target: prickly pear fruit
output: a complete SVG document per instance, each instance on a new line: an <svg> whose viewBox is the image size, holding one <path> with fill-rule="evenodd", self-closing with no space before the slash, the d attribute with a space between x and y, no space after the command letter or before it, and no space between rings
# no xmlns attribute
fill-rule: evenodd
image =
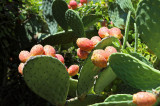
<svg viewBox="0 0 160 106"><path fill-rule="evenodd" d="M77 7L77 2L75 0L71 0L69 3L69 5L70 5L72 9L76 9Z"/></svg>
<svg viewBox="0 0 160 106"><path fill-rule="evenodd" d="M47 55L55 57L56 52L54 48L53 47L49 45L45 45L44 48L44 55Z"/></svg>
<svg viewBox="0 0 160 106"><path fill-rule="evenodd" d="M93 51L93 55L96 54L100 54L101 55L106 59L108 59L108 55L107 54L104 50L100 49L95 50Z"/></svg>
<svg viewBox="0 0 160 106"><path fill-rule="evenodd" d="M43 55L44 51L44 49L42 45L40 44L36 44L38 45L34 45L31 49L30 52L31 56L42 55Z"/></svg>
<svg viewBox="0 0 160 106"><path fill-rule="evenodd" d="M76 44L77 42L77 46L82 50L87 51L91 51L94 47L94 43L90 40L87 38L78 38Z"/></svg>
<svg viewBox="0 0 160 106"><path fill-rule="evenodd" d="M98 67L105 68L103 67L107 67L107 62L105 58L103 58L105 57L100 54L96 53L94 53L91 57L91 59L92 63Z"/></svg>
<svg viewBox="0 0 160 106"><path fill-rule="evenodd" d="M55 58L56 58L64 64L64 57L60 54L55 54Z"/></svg>
<svg viewBox="0 0 160 106"><path fill-rule="evenodd" d="M94 44L95 45L102 40L101 39L99 36L93 36L91 39L91 40Z"/></svg>
<svg viewBox="0 0 160 106"><path fill-rule="evenodd" d="M108 37L109 35L110 30L106 27L101 27L98 32L98 35L102 38Z"/></svg>
<svg viewBox="0 0 160 106"><path fill-rule="evenodd" d="M79 7L83 6L83 4L81 3L79 3L78 6Z"/></svg>
<svg viewBox="0 0 160 106"><path fill-rule="evenodd" d="M84 4L85 2L87 5L87 0L80 0L80 3Z"/></svg>
<svg viewBox="0 0 160 106"><path fill-rule="evenodd" d="M20 63L18 67L18 71L22 76L23 74L24 63Z"/></svg>
<svg viewBox="0 0 160 106"><path fill-rule="evenodd" d="M154 94L147 92L139 92L133 95L133 103L134 103L138 106L153 106L151 105L155 104L156 100L156 96Z"/></svg>
<svg viewBox="0 0 160 106"><path fill-rule="evenodd" d="M106 54L107 52L107 58L106 58L108 62L109 57L112 53L116 53L118 51L112 46L107 46L105 49Z"/></svg>
<svg viewBox="0 0 160 106"><path fill-rule="evenodd" d="M72 65L68 68L68 72L70 76L72 76L76 75L79 71L79 66L77 65Z"/></svg>
<svg viewBox="0 0 160 106"><path fill-rule="evenodd" d="M30 53L27 51L24 50L20 52L19 55L19 60L24 63L25 62L30 58Z"/></svg>
<svg viewBox="0 0 160 106"><path fill-rule="evenodd" d="M89 53L87 51L81 50L79 47L77 50L77 56L81 59L86 59L87 58Z"/></svg>
<svg viewBox="0 0 160 106"><path fill-rule="evenodd" d="M123 37L122 33L121 35L121 30L118 28L114 27L110 29L109 34L110 35L115 37L119 39L122 39Z"/></svg>

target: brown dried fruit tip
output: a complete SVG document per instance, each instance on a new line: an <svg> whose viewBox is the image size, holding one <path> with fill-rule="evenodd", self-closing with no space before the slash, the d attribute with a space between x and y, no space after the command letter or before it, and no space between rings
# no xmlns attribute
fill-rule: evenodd
<svg viewBox="0 0 160 106"><path fill-rule="evenodd" d="M56 52L54 48L53 47L49 45L45 45L44 48L44 55L46 55L55 57Z"/></svg>
<svg viewBox="0 0 160 106"><path fill-rule="evenodd" d="M115 37L119 39L122 39L123 37L122 33L121 35L121 30L118 28L114 27L110 29L109 34L110 35Z"/></svg>
<svg viewBox="0 0 160 106"><path fill-rule="evenodd" d="M112 46L107 46L105 49L105 51L107 55L106 57L108 58L106 58L108 62L109 56L113 53L117 53L117 50Z"/></svg>
<svg viewBox="0 0 160 106"><path fill-rule="evenodd" d="M86 59L87 58L89 53L86 51L84 51L79 48L77 50L77 56L81 59Z"/></svg>
<svg viewBox="0 0 160 106"><path fill-rule="evenodd" d="M103 55L97 53L93 53L92 57L91 58L92 63L98 67L105 68L103 67L107 67L107 60L103 57L105 56L101 56Z"/></svg>
<svg viewBox="0 0 160 106"><path fill-rule="evenodd" d="M87 51L91 51L94 47L94 43L90 40L87 38L78 38L76 42L78 47L82 50Z"/></svg>
<svg viewBox="0 0 160 106"><path fill-rule="evenodd" d="M55 58L56 58L64 64L65 61L63 56L60 54L55 54Z"/></svg>
<svg viewBox="0 0 160 106"><path fill-rule="evenodd" d="M101 39L99 36L93 36L91 39L91 40L94 44L95 45L102 40Z"/></svg>
<svg viewBox="0 0 160 106"><path fill-rule="evenodd" d="M19 55L19 60L24 63L25 62L30 58L30 53L27 51L24 50L20 52Z"/></svg>
<svg viewBox="0 0 160 106"><path fill-rule="evenodd" d="M68 68L68 72L70 76L72 76L76 75L79 71L79 66L77 65L72 65Z"/></svg>
<svg viewBox="0 0 160 106"><path fill-rule="evenodd" d="M18 71L22 76L23 74L24 63L20 63L18 69Z"/></svg>
<svg viewBox="0 0 160 106"><path fill-rule="evenodd" d="M108 37L109 36L109 32L110 30L106 27L101 27L98 32L98 35L102 38Z"/></svg>
<svg viewBox="0 0 160 106"><path fill-rule="evenodd" d="M43 55L44 51L44 49L42 45L40 44L36 44L38 45L34 45L31 49L30 52L31 56L42 55Z"/></svg>
<svg viewBox="0 0 160 106"><path fill-rule="evenodd" d="M154 94L147 92L139 92L133 95L133 103L134 103L138 106L153 106L151 105L155 104L156 100L156 96Z"/></svg>

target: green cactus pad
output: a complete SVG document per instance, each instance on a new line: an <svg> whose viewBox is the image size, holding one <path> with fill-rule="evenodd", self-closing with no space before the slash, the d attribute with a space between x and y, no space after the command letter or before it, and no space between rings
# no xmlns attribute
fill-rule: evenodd
<svg viewBox="0 0 160 106"><path fill-rule="evenodd" d="M91 25L92 25L96 22L100 20L102 17L103 16L99 15L92 14L90 15L84 16L82 19L83 24L85 28L87 28Z"/></svg>
<svg viewBox="0 0 160 106"><path fill-rule="evenodd" d="M135 52L129 54L135 57L145 63L151 67L153 67L153 66L146 58L141 55L137 53L133 53Z"/></svg>
<svg viewBox="0 0 160 106"><path fill-rule="evenodd" d="M81 19L79 16L74 10L68 9L65 14L65 18L68 24L74 32L76 36L81 37L85 37L86 36L84 31L84 27Z"/></svg>
<svg viewBox="0 0 160 106"><path fill-rule="evenodd" d="M100 68L94 65L91 60L92 52L91 52L88 57L85 61L83 66L80 71L80 75L78 79L77 93L80 98L82 98L86 95L93 85L95 80L96 76L102 68ZM108 37L103 39L95 46L94 50L99 49L103 49L107 46L113 46L113 42L115 42L119 43L119 40L117 38L113 37Z"/></svg>
<svg viewBox="0 0 160 106"><path fill-rule="evenodd" d="M139 4L137 8L136 15L136 22L139 35L140 33L140 38L142 38L142 39L146 44L149 48L150 49L156 54L159 59L160 57L160 49L159 51L160 44L160 40L159 42L160 36L159 37L160 31L160 21L159 16L160 18L160 12L158 11L160 7L160 0L141 0L141 2Z"/></svg>
<svg viewBox="0 0 160 106"><path fill-rule="evenodd" d="M52 5L54 1L55 0L42 0L42 7L44 19L45 19L49 27L50 33L53 34L57 32L57 23L53 16L52 11Z"/></svg>
<svg viewBox="0 0 160 106"><path fill-rule="evenodd" d="M101 93L105 88L106 87L116 78L116 74L113 72L111 67L110 66L106 68L99 74L97 79L96 80L96 84L95 82L94 89L95 93Z"/></svg>
<svg viewBox="0 0 160 106"><path fill-rule="evenodd" d="M100 95L87 95L85 99L82 101L77 98L77 97L69 100L67 101L66 106L87 106L91 104L102 102L104 101L105 97Z"/></svg>
<svg viewBox="0 0 160 106"><path fill-rule="evenodd" d="M24 67L24 79L30 89L38 95L53 104L60 105L60 104L62 105L65 103L67 96L69 88L69 75L64 65L57 59L50 56L49 56L41 55L43 56L39 56L31 57L27 62Z"/></svg>
<svg viewBox="0 0 160 106"><path fill-rule="evenodd" d="M65 19L65 13L68 9L67 3L65 1L61 0L55 0L53 3L52 8L52 12L55 19L60 26L66 31L68 29L68 25L66 20Z"/></svg>
<svg viewBox="0 0 160 106"><path fill-rule="evenodd" d="M131 86L135 88L142 89L142 90L146 90L153 89L159 86L160 86L160 71L153 68L143 62L132 56L128 54L120 53L114 53L116 54L112 54L109 59L109 63L111 67L117 76L118 77Z"/></svg>
<svg viewBox="0 0 160 106"><path fill-rule="evenodd" d="M105 99L104 102L113 102L124 101L128 101L132 100L133 96L129 94L115 94L117 95L112 95Z"/></svg>
<svg viewBox="0 0 160 106"><path fill-rule="evenodd" d="M117 102L106 102L98 103L91 105L88 106L137 106L131 102L133 101L119 101Z"/></svg>
<svg viewBox="0 0 160 106"><path fill-rule="evenodd" d="M70 80L70 83L68 95L70 97L76 97L76 92L77 88L78 80L70 78L69 82Z"/></svg>

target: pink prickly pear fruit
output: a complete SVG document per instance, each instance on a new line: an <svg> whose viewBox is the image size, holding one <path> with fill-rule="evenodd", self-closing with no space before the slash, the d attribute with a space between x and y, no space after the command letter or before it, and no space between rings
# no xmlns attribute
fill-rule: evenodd
<svg viewBox="0 0 160 106"><path fill-rule="evenodd" d="M68 72L70 76L75 76L79 71L79 66L77 65L72 65L68 68Z"/></svg>
<svg viewBox="0 0 160 106"><path fill-rule="evenodd" d="M87 51L91 51L94 47L94 43L90 40L87 38L78 38L76 42L78 47L82 50Z"/></svg>
<svg viewBox="0 0 160 106"><path fill-rule="evenodd" d="M23 74L24 63L20 63L18 67L18 71L22 76Z"/></svg>
<svg viewBox="0 0 160 106"><path fill-rule="evenodd" d="M44 49L42 45L40 44L36 44L38 45L34 45L31 49L30 52L31 56L42 55L43 55L44 51Z"/></svg>
<svg viewBox="0 0 160 106"><path fill-rule="evenodd" d="M94 44L95 45L102 40L101 39L99 36L93 36L91 39L91 40Z"/></svg>
<svg viewBox="0 0 160 106"><path fill-rule="evenodd" d="M110 24L113 25L113 22L111 20Z"/></svg>
<svg viewBox="0 0 160 106"><path fill-rule="evenodd" d="M56 58L64 64L64 57L60 54L55 54L55 58Z"/></svg>
<svg viewBox="0 0 160 106"><path fill-rule="evenodd" d="M68 9L71 9L71 7L72 6L68 5Z"/></svg>
<svg viewBox="0 0 160 106"><path fill-rule="evenodd" d="M121 30L118 28L114 27L110 29L109 33L110 35L115 37L119 39L122 39L123 37L122 33L121 35Z"/></svg>
<svg viewBox="0 0 160 106"><path fill-rule="evenodd" d="M79 3L78 6L79 7L83 6L83 4L81 3Z"/></svg>
<svg viewBox="0 0 160 106"><path fill-rule="evenodd" d="M56 52L54 48L53 47L49 45L45 45L44 48L44 55L46 55L55 57Z"/></svg>
<svg viewBox="0 0 160 106"><path fill-rule="evenodd" d="M77 56L81 59L86 59L87 58L89 53L87 51L81 50L79 47L77 50Z"/></svg>
<svg viewBox="0 0 160 106"><path fill-rule="evenodd" d="M108 58L107 54L104 50L100 49L96 49L98 50L94 50L93 53L94 54L99 54L102 55L106 60Z"/></svg>
<svg viewBox="0 0 160 106"><path fill-rule="evenodd" d="M24 50L20 52L19 55L19 60L24 63L25 62L30 58L30 53L27 51Z"/></svg>
<svg viewBox="0 0 160 106"><path fill-rule="evenodd" d="M84 4L85 2L87 5L87 0L80 0L80 3Z"/></svg>
<svg viewBox="0 0 160 106"><path fill-rule="evenodd" d="M154 94L147 92L139 92L133 95L133 103L137 105L138 106L153 106L151 105L155 104L156 100L156 96Z"/></svg>
<svg viewBox="0 0 160 106"><path fill-rule="evenodd" d="M70 5L72 9L76 9L77 7L77 2L75 0L71 0L69 3L69 5Z"/></svg>
<svg viewBox="0 0 160 106"><path fill-rule="evenodd" d="M98 35L102 38L108 37L109 35L110 30L106 27L101 27L98 32Z"/></svg>
<svg viewBox="0 0 160 106"><path fill-rule="evenodd" d="M102 55L97 53L93 53L92 57L91 55L91 60L94 65L98 67L105 68L103 67L107 67L107 62L105 58L104 59L104 55L103 57Z"/></svg>
<svg viewBox="0 0 160 106"><path fill-rule="evenodd" d="M107 46L105 49L106 54L107 52L107 58L106 58L108 62L109 57L112 53L116 53L118 51L112 46Z"/></svg>

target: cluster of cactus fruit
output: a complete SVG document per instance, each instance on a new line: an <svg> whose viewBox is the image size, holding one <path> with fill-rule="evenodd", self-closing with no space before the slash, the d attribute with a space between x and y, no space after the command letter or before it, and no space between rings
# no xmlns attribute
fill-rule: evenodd
<svg viewBox="0 0 160 106"><path fill-rule="evenodd" d="M131 54L122 53L125 46L124 46L127 39L127 31L129 27L128 23L130 18L129 11L128 14L127 20L126 22L125 35L123 43L123 48L121 48L121 40L123 36L120 29L115 27L109 29L105 27L100 28L97 34L100 36L94 36L90 39L87 38L86 39L82 21L78 14L72 10L67 8L67 9L58 13L54 11L53 14L56 14L55 19L59 24L67 33L67 29L66 27L70 26L76 36L77 40L76 42L78 47L77 52L77 56L82 59L85 59L83 65L80 70L80 74L77 81L68 76L73 76L77 74L79 70L79 66L75 65L72 65L67 69L64 64L64 60L63 56L57 56L54 48L48 45L46 48L39 44L39 46L35 45L30 52L24 51L20 52L19 58L22 63L20 65L18 69L20 73L24 75L24 79L29 87L31 89L38 95L47 100L53 105L84 106L88 105L97 106L101 105L112 106L116 105L119 106L150 106L155 105L159 98L159 91L158 87L160 86L160 71L154 68L148 60L142 56L137 53L129 53ZM138 88L139 92L132 95L128 94L118 94L109 96L102 93L106 87L114 81L116 77L120 78L124 82L134 88ZM144 32L149 28L146 25L145 28L141 22L145 22L143 18L143 8L139 7L138 9L136 22L137 26L142 30L138 31L142 34L148 34ZM53 3L53 9L57 10L61 9L55 4L57 3L62 6L67 6L63 0L55 0ZM155 54L159 54L160 52L154 48L157 42L153 42L153 44L149 44ZM70 1L70 5L72 9L78 8L75 1ZM151 7L151 0L147 0L149 3L144 0L138 5L145 3ZM156 92L151 93L147 92L142 92L142 90L150 90L155 88ZM159 38L155 33L156 37L150 38L156 40ZM144 14L149 14L149 16L152 16L151 12ZM123 4L128 4L127 3L122 3L121 7L125 6ZM67 97L74 97L68 100L67 101ZM147 39L147 43L153 41ZM153 27L159 24L154 23ZM123 2L128 2L125 0L123 0ZM85 3L87 1L82 1ZM60 21L63 20L63 23ZM156 2L160 3L159 1Z"/></svg>
<svg viewBox="0 0 160 106"><path fill-rule="evenodd" d="M69 5L68 3L68 7L69 9L73 9L73 10L77 8L78 7L80 7L84 5L85 4L87 4L87 0L80 0L80 3L76 4L78 3L74 0L70 0Z"/></svg>
<svg viewBox="0 0 160 106"><path fill-rule="evenodd" d="M19 59L21 62L18 68L18 72L22 75L23 75L23 68L26 61L34 56L40 55L44 55L53 57L58 59L61 63L65 64L65 62L64 57L60 54L56 54L56 50L50 45L45 45L44 47L40 44L36 44L38 45L34 45L31 49L30 52L26 50L21 51L19 54ZM72 65L68 68L65 66L70 76L72 76L76 75L79 71L79 66L77 65Z"/></svg>

